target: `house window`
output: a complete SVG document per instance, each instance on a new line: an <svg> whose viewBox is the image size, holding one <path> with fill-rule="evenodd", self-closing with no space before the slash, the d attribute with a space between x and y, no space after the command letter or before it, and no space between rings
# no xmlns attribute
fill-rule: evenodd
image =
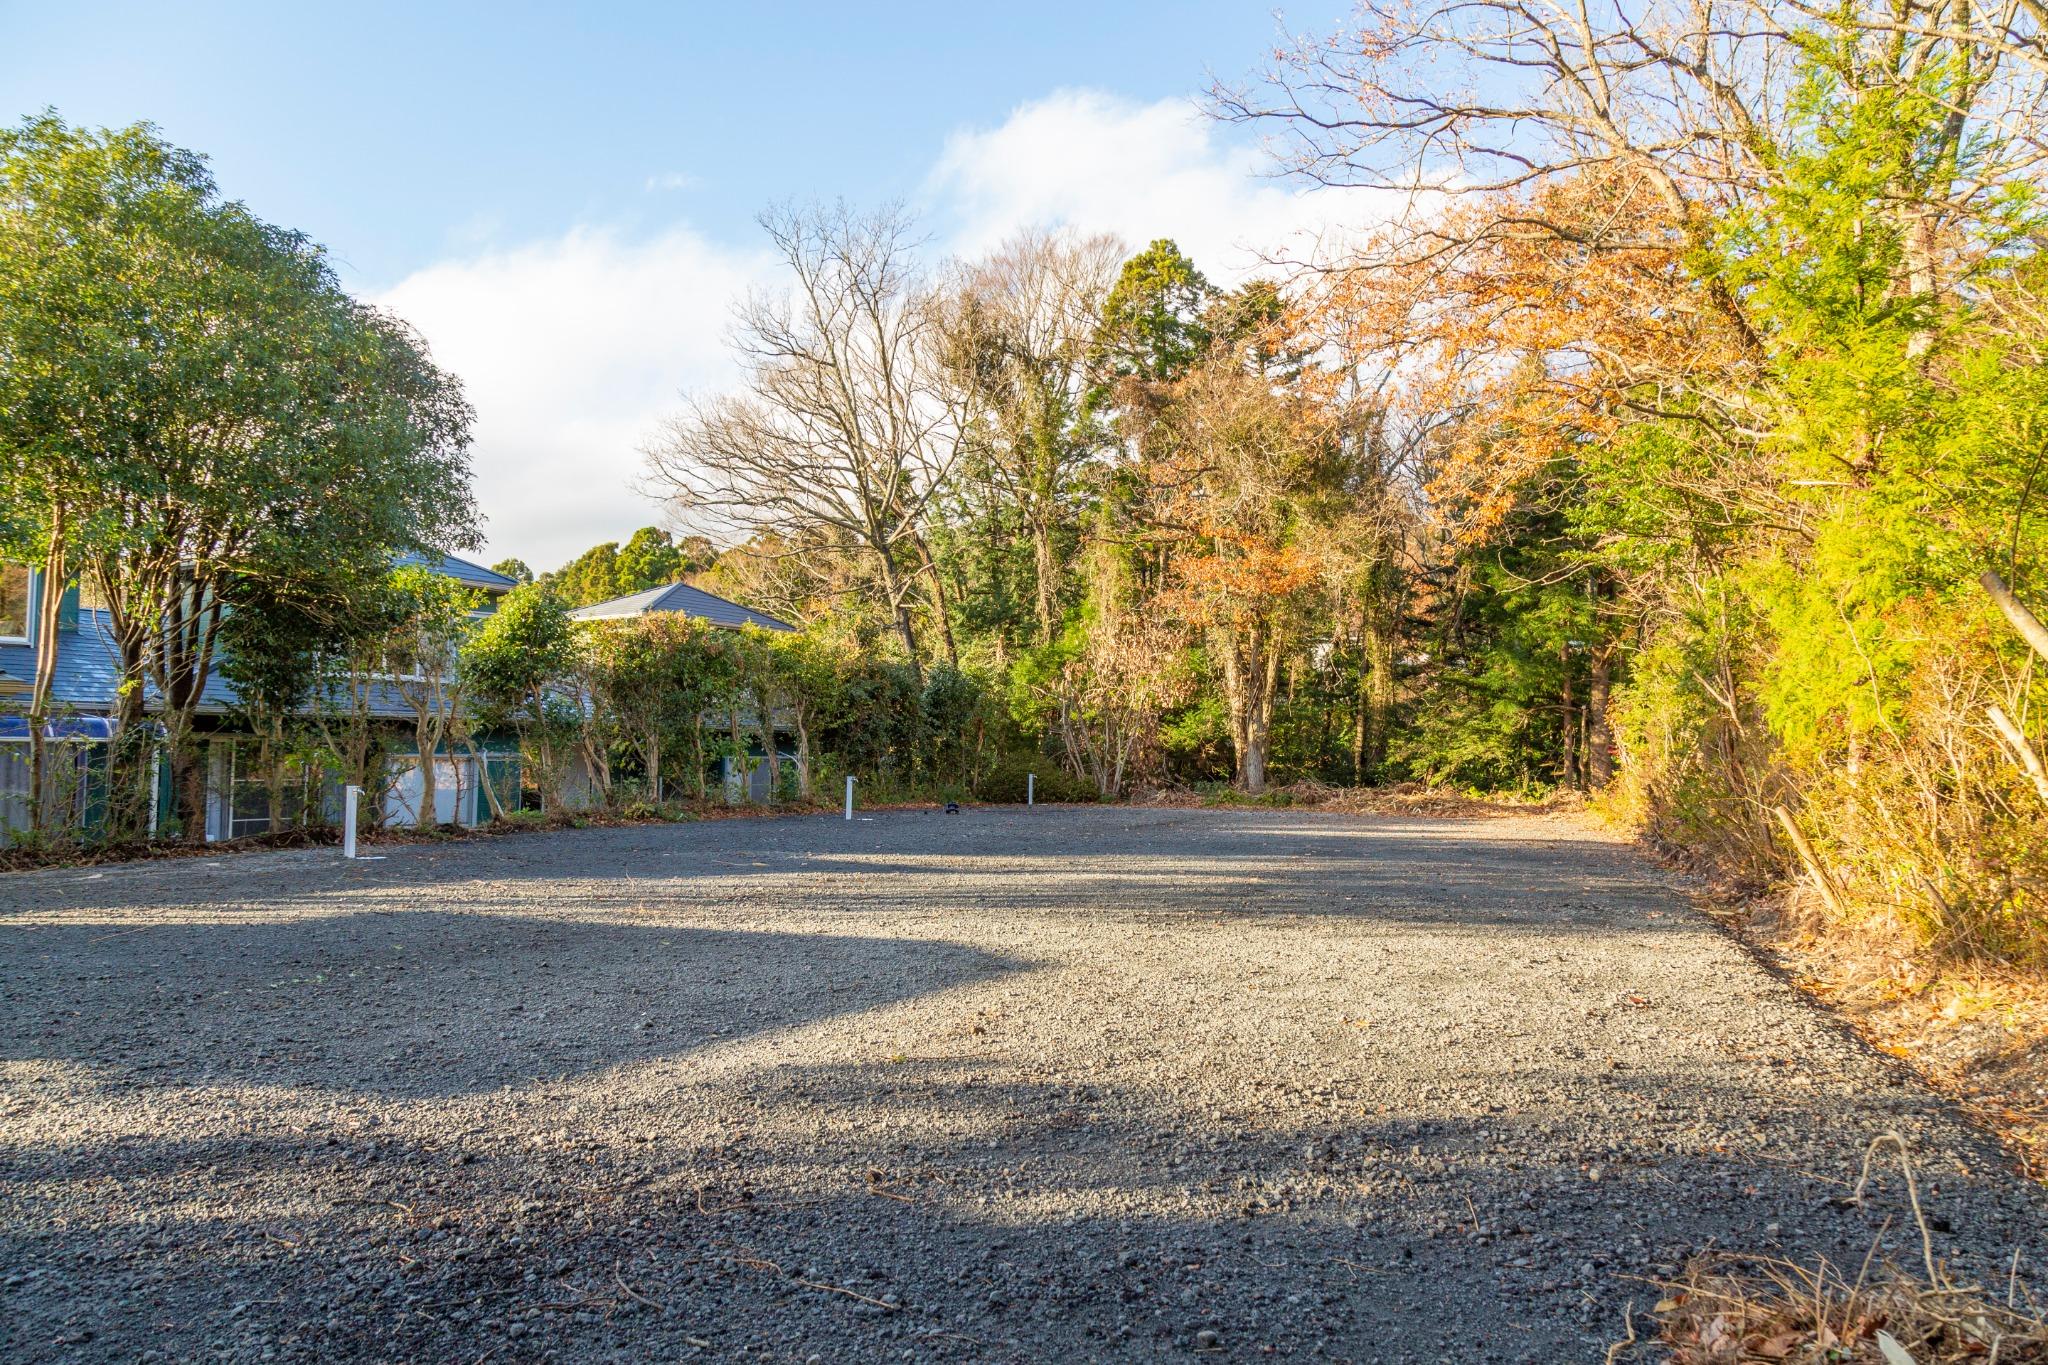
<svg viewBox="0 0 2048 1365"><path fill-rule="evenodd" d="M17 565L0 565L0 639L26 640L29 633L30 609L30 572L26 567Z"/></svg>
<svg viewBox="0 0 2048 1365"><path fill-rule="evenodd" d="M227 838L237 838L271 831L269 776L261 763L261 746L252 740L236 741L216 741L227 746ZM283 766L278 806L281 823L286 829L303 824L307 807L307 770L297 758L290 758Z"/></svg>

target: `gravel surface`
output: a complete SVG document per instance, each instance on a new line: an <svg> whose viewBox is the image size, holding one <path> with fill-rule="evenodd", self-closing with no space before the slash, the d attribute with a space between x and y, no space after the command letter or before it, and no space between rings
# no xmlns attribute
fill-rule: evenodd
<svg viewBox="0 0 2048 1365"><path fill-rule="evenodd" d="M351 865L322 849L0 876L0 1356L9 1361L1049 1360L1311 1357L1363 1361L1598 1361L1653 1277L1708 1243L1858 1263L1881 1228L1900 1261L1918 1255L1895 1177L1862 1208L1838 1204L1872 1135L1895 1130L1912 1144L1942 1253L2001 1286L2016 1248L2023 1277L2048 1254L2048 1203L1952 1110L1748 957L1629 849L1563 815L1476 820L1374 819L1277 811L1003 808L595 830L406 847Z"/></svg>

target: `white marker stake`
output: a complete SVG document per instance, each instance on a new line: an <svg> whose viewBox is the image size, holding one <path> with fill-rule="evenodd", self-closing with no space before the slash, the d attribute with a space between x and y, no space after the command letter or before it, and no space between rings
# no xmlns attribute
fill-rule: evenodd
<svg viewBox="0 0 2048 1365"><path fill-rule="evenodd" d="M343 857L354 860L357 856L357 810L361 787L352 785L344 788L344 842Z"/></svg>
<svg viewBox="0 0 2048 1365"><path fill-rule="evenodd" d="M1035 772L1027 774L1027 806L1035 806Z"/></svg>
<svg viewBox="0 0 2048 1365"><path fill-rule="evenodd" d="M844 813L845 820L853 821L853 810L855 778L850 775L846 779Z"/></svg>

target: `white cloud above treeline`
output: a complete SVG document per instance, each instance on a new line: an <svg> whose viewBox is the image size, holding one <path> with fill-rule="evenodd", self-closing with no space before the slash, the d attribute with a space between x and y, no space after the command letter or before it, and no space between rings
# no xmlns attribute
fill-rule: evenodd
<svg viewBox="0 0 2048 1365"><path fill-rule="evenodd" d="M750 286L776 285L773 263L754 241L720 242L681 222L651 235L589 224L554 239L460 252L412 274L376 297L425 335L439 364L461 376L478 414L474 455L478 501L487 517L488 559L517 554L538 570L552 569L589 546L658 519L658 509L637 491L643 445L684 391L713 392L734 378L723 344L735 302ZM1266 177L1262 156L1180 99L1144 104L1093 91L1064 91L1021 106L997 127L959 130L946 141L915 206L934 235L933 255L974 254L1027 227L1060 225L1116 233L1136 246L1169 235L1220 283L1232 283L1255 271L1264 253L1301 254L1305 243L1364 205L1347 192L1311 191Z"/></svg>
<svg viewBox="0 0 2048 1365"><path fill-rule="evenodd" d="M544 572L601 540L620 539L655 518L655 509L633 490L642 469L638 448L683 389L714 390L731 381L733 370L722 341L732 301L769 273L766 254L724 247L680 226L644 239L596 228L578 228L562 238L440 262L408 277L376 300L410 322L427 339L437 363L461 377L476 413L474 460L477 499L486 516L489 560L514 554Z"/></svg>
<svg viewBox="0 0 2048 1365"><path fill-rule="evenodd" d="M1271 160L1256 145L1232 137L1190 101L1173 99L1143 105L1094 90L1063 91L1019 107L999 127L956 131L949 139L926 187L937 211L952 219L951 250L966 256L986 251L1022 227L1056 224L1120 236L1137 248L1157 238L1170 238L1218 283L1233 284L1262 269L1270 258L1300 259L1347 214L1361 211L1362 198L1313 188L1271 176Z"/></svg>

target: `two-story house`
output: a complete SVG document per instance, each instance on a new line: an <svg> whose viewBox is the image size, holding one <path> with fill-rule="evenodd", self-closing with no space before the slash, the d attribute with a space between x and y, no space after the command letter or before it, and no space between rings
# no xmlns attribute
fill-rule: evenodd
<svg viewBox="0 0 2048 1365"><path fill-rule="evenodd" d="M25 714L39 657L53 657L46 795L67 810L64 824L92 831L103 809L105 758L122 670L105 610L75 584L62 590L53 641L36 639L43 586L40 573L20 566L0 564L0 839L28 825L29 731ZM242 727L231 686L215 671L203 692L197 718L206 752L206 839L236 838L271 828L270 778L260 761L260 744ZM427 797L411 724L420 705L432 705L438 690L410 671L418 665L394 663L390 673L355 679L348 698L328 697L329 710L356 708L384 731L388 785L380 801L385 824L419 824ZM482 736L456 746L445 742L431 758L435 772L432 823L471 826L489 819L488 782L507 808L518 805L522 774L517 745L508 737ZM796 629L788 623L682 582L573 610L577 620L623 619L676 612L720 628ZM287 767L286 820L339 818L339 778L296 762ZM517 582L459 556L405 556L397 563L426 565L481 593L485 615ZM738 764L722 759L728 793L767 799L766 777L757 760ZM151 828L160 828L175 809L168 767L159 759ZM594 795L589 776L577 770L566 776L562 800L574 806ZM145 694L145 715L156 709L154 689Z"/></svg>
<svg viewBox="0 0 2048 1365"><path fill-rule="evenodd" d="M104 609L76 584L63 588L53 640L37 639L43 575L20 566L0 565L0 836L28 825L29 734L25 713L39 656L55 652L47 738L51 740L47 797L68 807L68 824L90 830L96 826L102 804L104 757L121 676L119 656ZM268 780L256 763L257 745L239 725L232 689L217 673L210 677L198 709L207 762L206 839L213 840L259 832L270 827ZM414 757L403 752L404 724L414 715L414 702L399 679L378 679L363 688L359 701L370 719L391 724L393 784L385 796L386 823L414 824L422 786ZM437 755L436 822L474 824L489 815L475 760L466 749ZM398 562L424 564L482 593L487 610L517 583L505 576L452 554L426 558L408 555ZM290 809L331 815L339 809L339 791L325 774L294 766ZM517 750L507 742L478 745L487 773L501 792L518 792ZM173 808L167 765L160 762L151 824L158 827ZM145 714L155 709L154 689L145 693Z"/></svg>

